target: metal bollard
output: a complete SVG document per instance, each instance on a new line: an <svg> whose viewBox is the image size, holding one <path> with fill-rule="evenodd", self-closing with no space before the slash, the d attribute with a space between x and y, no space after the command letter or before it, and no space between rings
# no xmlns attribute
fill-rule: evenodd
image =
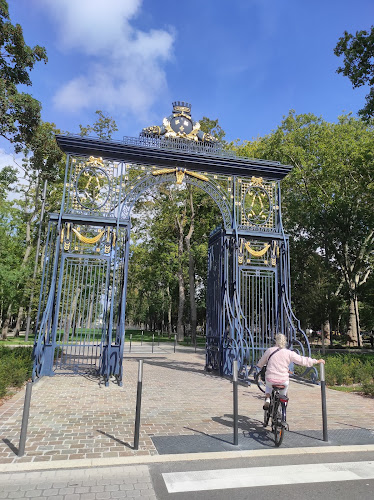
<svg viewBox="0 0 374 500"><path fill-rule="evenodd" d="M176 351L176 341L177 335L174 335L174 354Z"/></svg>
<svg viewBox="0 0 374 500"><path fill-rule="evenodd" d="M143 367L143 360L139 360L138 371L138 381L137 390L136 413L135 420L134 443L134 449L138 451L139 445L140 422L141 406L142 389Z"/></svg>
<svg viewBox="0 0 374 500"><path fill-rule="evenodd" d="M238 445L238 364L237 360L234 360L233 363L233 376L232 374L233 380L233 418L234 422L233 431L234 436L233 437L233 443L234 445Z"/></svg>
<svg viewBox="0 0 374 500"><path fill-rule="evenodd" d="M154 335L153 333L152 340L152 354L154 351Z"/></svg>
<svg viewBox="0 0 374 500"><path fill-rule="evenodd" d="M132 334L130 334L130 341L129 352L131 353L132 339Z"/></svg>
<svg viewBox="0 0 374 500"><path fill-rule="evenodd" d="M196 354L197 344L197 338L195 334L194 346L195 348L195 352Z"/></svg>
<svg viewBox="0 0 374 500"><path fill-rule="evenodd" d="M21 457L24 455L27 432L30 405L32 389L33 382L28 382L26 386L26 391L25 395L23 415L22 422L18 452L18 456Z"/></svg>
<svg viewBox="0 0 374 500"><path fill-rule="evenodd" d="M320 370L321 392L322 410L323 432L323 439L324 441L328 441L327 420L326 398L325 376L325 367L323 363L320 363Z"/></svg>

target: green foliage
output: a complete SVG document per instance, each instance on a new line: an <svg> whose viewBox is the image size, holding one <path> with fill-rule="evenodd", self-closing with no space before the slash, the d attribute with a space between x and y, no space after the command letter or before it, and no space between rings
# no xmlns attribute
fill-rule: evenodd
<svg viewBox="0 0 374 500"><path fill-rule="evenodd" d="M26 175L30 180L37 181L39 178L39 184L45 180L52 182L62 180L64 176L65 156L58 146L54 135L62 132L56 128L55 123L41 122L36 129L32 137L22 151L24 156L23 165Z"/></svg>
<svg viewBox="0 0 374 500"><path fill-rule="evenodd" d="M329 310L336 307L333 303L343 286L349 300L356 300L359 289L371 274L373 263L374 239L374 213L372 209L374 202L374 130L372 126L348 115L340 117L337 123L329 123L312 114L297 115L292 110L273 133L255 141L231 146L242 156L277 160L285 164L291 164L294 168L282 182L283 220L286 230L295 240L294 250L302 252L297 258L302 266L307 262L310 267L310 280L303 280L304 294L306 298L310 289L315 288L314 293L319 292L318 303L325 303ZM295 255L291 253L291 268L294 268ZM299 303L297 313L301 315L303 304ZM301 277L304 272L300 266L298 273Z"/></svg>
<svg viewBox="0 0 374 500"><path fill-rule="evenodd" d="M0 7L0 136L15 144L16 150L20 150L21 144L29 141L39 123L41 106L39 102L26 93L18 91L17 86L21 84L30 86L31 82L29 74L37 61L47 61L45 49L39 46L31 48L25 43L21 26L12 24L9 18L8 2L1 0Z"/></svg>
<svg viewBox="0 0 374 500"><path fill-rule="evenodd" d="M113 133L117 132L118 128L115 120L100 110L94 112L98 115L98 119L92 126L90 125L85 126L79 125L80 129L80 136L86 136L92 134L96 135L101 139L108 140L112 139Z"/></svg>
<svg viewBox="0 0 374 500"><path fill-rule="evenodd" d="M354 88L367 84L371 86L370 92L366 97L366 105L359 111L359 115L367 121L374 116L374 25L369 31L363 30L356 32L355 36L345 31L343 36L339 40L334 50L335 55L339 56L344 56L343 65L337 69L337 73L340 73L349 78Z"/></svg>
<svg viewBox="0 0 374 500"><path fill-rule="evenodd" d="M12 387L20 387L24 382L30 378L32 370L32 361L31 357L32 353L32 347L20 347L12 349L0 346L0 398L6 395L8 389Z"/></svg>
<svg viewBox="0 0 374 500"><path fill-rule="evenodd" d="M183 242L183 254L178 253L179 222L186 237L191 224L190 189L185 186L178 188L168 185L162 185L150 192L137 204L132 218L133 224L132 240L128 284L127 306L126 310L129 320L135 324L146 323L160 329L162 322L165 326L168 321L168 312L171 307L172 323L176 324L179 294L177 273L180 265L182 265L187 295L189 294L188 269L188 254ZM198 320L201 325L205 319L205 292L207 269L207 254L209 234L222 220L217 206L204 191L191 187L194 211L194 230L191 241L191 248L195 266L194 270ZM185 321L189 324L189 300L185 302Z"/></svg>
<svg viewBox="0 0 374 500"><path fill-rule="evenodd" d="M331 386L338 385L367 384L372 384L374 381L374 356L349 354L339 355L338 354L326 356L326 363L325 367L326 379L326 383Z"/></svg>
<svg viewBox="0 0 374 500"><path fill-rule="evenodd" d="M364 394L371 395L369 396L374 396L374 382L366 381L364 383L363 381L362 387Z"/></svg>
<svg viewBox="0 0 374 500"><path fill-rule="evenodd" d="M16 169L12 167L8 166L6 166L0 170L0 197L1 199L5 199L10 188L10 186L16 182L18 178Z"/></svg>
<svg viewBox="0 0 374 500"><path fill-rule="evenodd" d="M201 120L199 120L201 130L206 133L208 133L217 139L220 143L225 143L224 138L226 134L219 124L219 120L218 119L214 120L209 119L209 118L204 116Z"/></svg>

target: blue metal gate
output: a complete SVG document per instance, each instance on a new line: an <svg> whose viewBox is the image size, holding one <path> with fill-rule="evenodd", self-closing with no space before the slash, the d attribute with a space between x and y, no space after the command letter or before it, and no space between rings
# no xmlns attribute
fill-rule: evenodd
<svg viewBox="0 0 374 500"><path fill-rule="evenodd" d="M59 135L56 140L67 156L63 199L59 215L51 214L50 218L36 330L33 378L64 370L97 369L107 384L111 375L122 381L122 363L125 332L125 311L132 209L140 196L153 186L165 182L180 184L189 183L202 189L215 201L222 215L222 227L212 234L209 245L208 264L206 368L227 375L231 375L233 360L238 360L240 377L247 378L263 351L272 344L277 331L287 334L290 346L303 354L310 354L310 345L291 309L288 236L284 234L281 213L280 182L292 168L276 162L238 157L218 144L213 137L202 132L198 123L191 120L189 103L175 102L173 106L173 114L164 120L163 125L145 128L138 138L125 138L120 142Z"/></svg>

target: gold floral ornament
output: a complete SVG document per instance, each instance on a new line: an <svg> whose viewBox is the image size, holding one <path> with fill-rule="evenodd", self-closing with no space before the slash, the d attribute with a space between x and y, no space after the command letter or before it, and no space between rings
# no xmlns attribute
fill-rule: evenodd
<svg viewBox="0 0 374 500"><path fill-rule="evenodd" d="M87 162L86 163L87 166L98 166L103 167L105 166L103 161L102 157L96 157L90 156Z"/></svg>
<svg viewBox="0 0 374 500"><path fill-rule="evenodd" d="M262 177L258 177L252 176L251 181L252 186L262 186L263 184L263 179Z"/></svg>
<svg viewBox="0 0 374 500"><path fill-rule="evenodd" d="M178 168L153 170L152 173L154 175L160 175L164 174L175 173L176 174L177 184L182 184L185 175L189 175L197 178L204 181L209 181L208 177L205 176L201 174L184 169L181 169L177 167Z"/></svg>

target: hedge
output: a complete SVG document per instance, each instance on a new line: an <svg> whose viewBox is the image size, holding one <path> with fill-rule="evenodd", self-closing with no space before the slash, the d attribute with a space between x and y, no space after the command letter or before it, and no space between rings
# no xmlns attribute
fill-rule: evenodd
<svg viewBox="0 0 374 500"><path fill-rule="evenodd" d="M4 397L10 387L21 387L24 382L30 378L32 371L32 347L20 347L12 348L0 346L0 397Z"/></svg>

